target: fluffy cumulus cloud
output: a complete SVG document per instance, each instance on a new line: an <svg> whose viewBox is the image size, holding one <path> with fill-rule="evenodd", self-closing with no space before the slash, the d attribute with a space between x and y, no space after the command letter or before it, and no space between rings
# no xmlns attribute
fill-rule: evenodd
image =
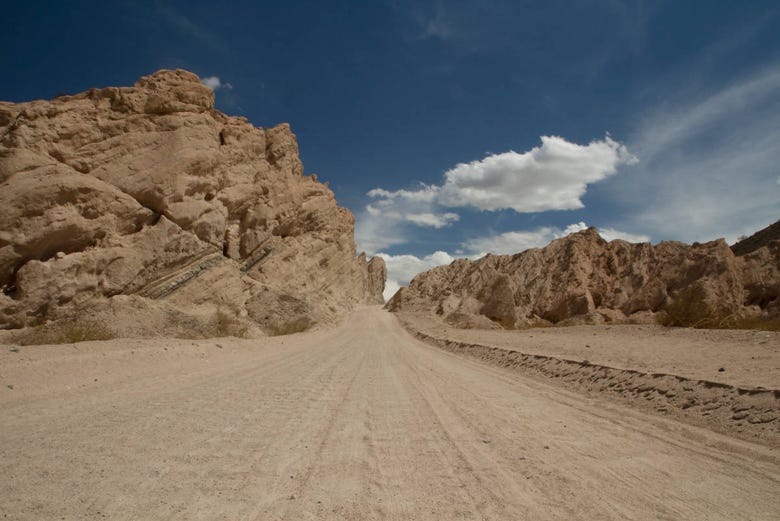
<svg viewBox="0 0 780 521"><path fill-rule="evenodd" d="M542 145L524 153L510 152L488 156L481 160L458 165L446 173L439 200L444 207L471 206L484 210L512 209L518 212L540 212L548 210L564 210L582 208L581 197L585 194L587 185L600 181L617 172L617 167L622 164L636 163L637 159L629 153L625 146L607 136L604 140L594 141L585 146L571 143L560 137L542 136Z"/></svg>
<svg viewBox="0 0 780 521"><path fill-rule="evenodd" d="M424 185L421 189L390 191L378 187L367 194L376 200L375 207L388 209L412 205L433 205L441 207L471 207L488 211L511 209L523 213L576 209L584 207L581 198L586 192L588 185L602 180L616 173L620 165L633 164L638 161L625 146L607 135L603 140L594 141L587 145L579 145L555 136L542 136L542 145L523 153L513 151L489 155L483 159L457 165L445 173L442 185Z"/></svg>
<svg viewBox="0 0 780 521"><path fill-rule="evenodd" d="M201 79L201 82L213 90L221 90L219 89L228 90L232 90L233 87L231 83L223 82L221 80L218 76L210 76Z"/></svg>
<svg viewBox="0 0 780 521"><path fill-rule="evenodd" d="M390 299L397 291L402 286L407 285L415 275L441 265L445 265L451 263L455 258L443 251L438 251L434 253L421 258L413 255L392 255L383 253L377 254L384 259L387 266L388 273L384 296L386 301Z"/></svg>
<svg viewBox="0 0 780 521"><path fill-rule="evenodd" d="M374 253L405 242L414 235L414 228L419 227L438 229L448 227L459 221L459 215L451 210L461 207L470 207L485 211L509 209L523 213L576 209L584 207L581 199L590 184L598 182L616 173L619 166L637 163L636 159L625 146L608 136L585 145L572 143L560 137L543 136L539 146L521 154L513 151L490 155L480 160L459 164L445 173L442 184L422 184L416 189L389 190L377 187L367 193L371 201L358 216L356 231L357 242L364 251ZM526 244L525 232L519 232L514 241L520 245Z"/></svg>
<svg viewBox="0 0 780 521"><path fill-rule="evenodd" d="M463 243L457 253L461 257L476 259L488 253L499 254L513 254L532 248L544 247L553 240L587 229L585 222L578 222L562 229L557 227L541 227L534 230L522 231L512 231L492 236L476 238ZM384 294L385 300L389 300L401 286L407 285L417 274L435 267L451 263L456 257L444 251L439 251L423 257L405 254L401 255L379 254L386 262L388 272L386 287ZM609 241L619 239L631 242L648 242L650 237L618 231L612 228L599 228L598 231L603 238Z"/></svg>

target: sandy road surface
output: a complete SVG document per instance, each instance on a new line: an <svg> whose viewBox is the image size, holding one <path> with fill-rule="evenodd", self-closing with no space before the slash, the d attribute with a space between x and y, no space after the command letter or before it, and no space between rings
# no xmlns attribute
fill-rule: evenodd
<svg viewBox="0 0 780 521"><path fill-rule="evenodd" d="M169 341L163 351L161 342L117 341L79 350L70 363L61 355L68 346L27 348L0 356L0 518L17 519L563 519L768 519L776 519L780 510L780 462L774 451L576 394L456 356L418 342L399 326L395 317L374 307L355 312L339 328L265 341Z"/></svg>

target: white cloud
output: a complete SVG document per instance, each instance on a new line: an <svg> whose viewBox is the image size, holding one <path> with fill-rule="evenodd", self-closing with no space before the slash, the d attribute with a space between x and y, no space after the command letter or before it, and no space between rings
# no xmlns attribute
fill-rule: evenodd
<svg viewBox="0 0 780 521"><path fill-rule="evenodd" d="M408 285L412 278L419 273L423 272L438 266L451 263L455 258L443 251L436 251L434 253L421 258L411 255L392 255L384 253L378 253L377 255L385 260L388 275L384 293L385 302L389 300L401 286Z"/></svg>
<svg viewBox="0 0 780 521"><path fill-rule="evenodd" d="M581 197L585 194L588 184L597 182L617 172L618 165L636 163L637 159L629 153L625 146L607 136L604 140L592 142L585 146L571 143L560 137L552 136L542 136L542 145L524 153L510 152L488 156L482 160L459 165L445 173L445 181L438 201L446 207L471 206L484 210L513 209L518 212L539 212L549 210L564 210L582 208Z"/></svg>
<svg viewBox="0 0 780 521"><path fill-rule="evenodd" d="M618 165L635 164L637 160L624 145L607 136L602 140L594 141L587 145L579 145L555 136L541 136L542 145L523 153L511 151L499 154L492 154L480 160L459 164L444 174L444 183L440 185L425 185L418 191L406 190L390 191L380 188L369 191L368 195L376 200L377 204L387 208L403 205L434 205L444 207L470 207L490 211L509 209L524 213L583 208L581 197L586 193L587 185L600 181L617 172Z"/></svg>
<svg viewBox="0 0 780 521"><path fill-rule="evenodd" d="M379 199L381 204L388 205L388 201L403 200L421 203L432 203L436 200L439 191L439 187L430 185L423 184L421 189L416 191L404 190L390 191L380 188L376 188L369 191L367 195L370 197Z"/></svg>
<svg viewBox="0 0 780 521"><path fill-rule="evenodd" d="M618 240L622 240L633 243L639 243L650 242L650 237L643 234L636 234L624 232L613 228L598 228L598 231L602 238L608 241Z"/></svg>
<svg viewBox="0 0 780 521"><path fill-rule="evenodd" d="M489 155L482 160L459 164L444 174L444 182L440 185L421 184L418 190L401 189L393 191L382 188L374 188L366 194L373 200L357 218L356 236L359 247L370 254L406 242L414 233L412 226L440 229L459 221L459 214L446 210L457 207L472 207L487 211L510 209L520 212L575 209L583 206L581 199L589 185L615 174L620 165L637 163L636 159L624 145L607 136L602 140L596 140L587 145L574 144L560 137L543 136L541 145L523 153L511 152Z"/></svg>
<svg viewBox="0 0 780 521"><path fill-rule="evenodd" d="M532 248L544 247L553 240L587 229L588 225L583 222L579 222L562 229L555 227L541 227L535 230L506 232L501 234L469 240L463 244L464 251L473 256L482 256L487 253L500 254L514 254ZM644 235L628 233L611 228L597 228L598 232L605 240L610 241L620 239L630 242L649 242L650 238Z"/></svg>
<svg viewBox="0 0 780 521"><path fill-rule="evenodd" d="M404 221L398 216L385 217L381 210L368 205L365 212L356 215L355 232L355 241L359 251L364 251L370 255L393 246L409 242L409 237L406 229L399 224Z"/></svg>
<svg viewBox="0 0 780 521"><path fill-rule="evenodd" d="M216 91L221 89L226 90L232 90L233 87L231 83L223 83L219 77L215 76L210 76L201 79L201 83Z"/></svg>
<svg viewBox="0 0 780 521"><path fill-rule="evenodd" d="M372 254L395 245L409 242L414 235L414 228L429 228L440 229L451 225L459 220L459 216L452 212L439 212L434 202L436 188L423 185L419 191L400 190L396 192L390 192L380 188L371 190L368 195L376 199L357 215L355 229L356 242L360 250Z"/></svg>
<svg viewBox="0 0 780 521"><path fill-rule="evenodd" d="M481 256L488 253L499 254L514 254L532 248L542 247L558 236L562 232L559 229L550 227L543 227L533 231L513 231L507 232L497 235L472 239L463 244L465 251Z"/></svg>
<svg viewBox="0 0 780 521"><path fill-rule="evenodd" d="M424 213L414 214L408 214L404 216L405 220L421 226L429 226L438 229L449 225L459 220L459 216L457 214L448 212L443 214Z"/></svg>
<svg viewBox="0 0 780 521"><path fill-rule="evenodd" d="M414 235L413 228L423 227L427 228L440 229L451 225L459 220L459 215L450 212L438 213L427 211L430 206L403 203L399 205L393 204L388 205L383 200L376 205L370 204L366 206L364 211L357 215L355 227L355 239L359 250L372 254L396 245L410 242Z"/></svg>

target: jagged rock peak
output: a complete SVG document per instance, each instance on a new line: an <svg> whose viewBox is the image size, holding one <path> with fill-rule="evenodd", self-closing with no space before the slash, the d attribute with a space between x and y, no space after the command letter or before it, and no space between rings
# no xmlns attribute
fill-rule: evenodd
<svg viewBox="0 0 780 521"><path fill-rule="evenodd" d="M386 306L393 311L420 311L438 314L452 323L464 327L517 327L578 322L645 322L661 319L670 324L712 326L727 325L739 320L772 318L780 314L780 241L772 241L748 254L737 258L723 239L692 245L676 242L634 244L620 240L609 242L600 237L594 227L553 241L546 248L528 250L514 255L489 255L475 261L462 259L415 276L409 286L398 291Z"/></svg>
<svg viewBox="0 0 780 521"><path fill-rule="evenodd" d="M185 70L163 70L139 79L133 87L107 87L75 95L21 103L0 102L0 311L0 328L16 328L89 315L113 322L120 334L215 334L216 329L288 331L330 321L357 304L381 302L385 274L383 260L356 257L353 215L337 205L332 191L313 176L304 176L296 138L288 124L256 129L243 117L230 117L214 109L214 92L195 75Z"/></svg>

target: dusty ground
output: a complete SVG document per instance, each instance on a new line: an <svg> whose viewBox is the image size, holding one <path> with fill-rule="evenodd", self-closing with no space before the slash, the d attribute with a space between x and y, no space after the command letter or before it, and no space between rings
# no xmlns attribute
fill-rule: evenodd
<svg viewBox="0 0 780 521"><path fill-rule="evenodd" d="M637 409L714 430L732 436L780 449L780 332L733 330L698 330L644 325L592 326L529 329L520 331L454 329L436 317L403 312L399 317L402 324L419 338L456 354L510 369L524 376L558 384L577 392L609 400Z"/></svg>
<svg viewBox="0 0 780 521"><path fill-rule="evenodd" d="M360 310L335 329L257 341L222 339L210 341L116 341L57 346L1 347L0 356L0 515L12 519L495 519L682 519L691 520L776 519L780 506L780 460L776 450L642 412L447 352L416 340L401 327L394 316L375 307Z"/></svg>
<svg viewBox="0 0 780 521"><path fill-rule="evenodd" d="M523 330L476 330L456 329L439 320L430 320L426 316L404 313L400 317L416 329L434 336L522 351L526 353L561 357L580 361L586 359L595 364L654 373L676 374L695 380L702 379L738 386L776 388L780 387L780 332L749 330L715 330L684 328L671 328L655 325L612 325L535 328Z"/></svg>

